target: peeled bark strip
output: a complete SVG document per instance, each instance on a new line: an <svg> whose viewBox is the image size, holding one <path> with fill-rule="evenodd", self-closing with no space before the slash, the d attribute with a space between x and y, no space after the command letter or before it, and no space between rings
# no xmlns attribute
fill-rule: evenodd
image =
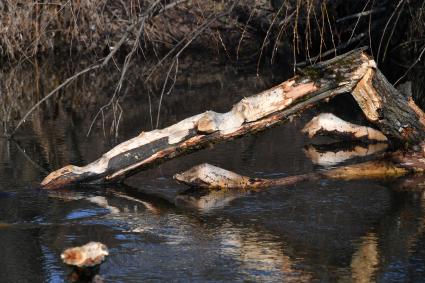
<svg viewBox="0 0 425 283"><path fill-rule="evenodd" d="M347 122L330 113L322 113L315 117L304 127L302 131L308 134L309 137L312 138L317 135L322 134L337 136L344 138L353 139L364 139L373 141L386 142L387 140L386 136L379 131L366 126L362 126Z"/></svg>
<svg viewBox="0 0 425 283"><path fill-rule="evenodd" d="M345 180L368 179L382 179L395 178L406 175L412 172L411 168L401 166L389 161L379 160L346 166L325 171L319 172L273 179L252 178L245 176L205 163L194 167L182 173L174 175L174 178L179 182L187 185L191 187L195 187L211 189L249 189L253 190L275 186L286 186L293 185L299 182L306 181L311 181L324 178Z"/></svg>
<svg viewBox="0 0 425 283"><path fill-rule="evenodd" d="M375 62L360 49L302 70L303 75L292 78L275 87L256 95L245 98L238 103L227 113L218 113L210 111L190 117L166 128L142 133L138 136L117 146L95 161L83 167L79 167L70 165L51 173L42 182L43 188L54 188L73 183L102 183L118 181L160 162L173 158L191 151L206 147L210 144L229 140L266 129L286 119L291 115L302 111L321 101L342 93L351 92L356 89L357 93L363 93L368 81L364 79L366 74L375 74ZM418 122L413 121L416 114L411 110L403 121L402 125L407 125L410 119L413 126L405 127L405 132L412 128L412 133L419 129ZM397 92L393 87L380 83L378 92L370 91L366 93L378 94L382 91L388 94L393 91ZM407 105L407 99L402 103L391 105L396 111L390 112L386 111L382 113L401 113ZM418 140L414 134L406 135L406 142L414 142ZM381 116L376 123L379 129L390 127L380 127ZM362 80L362 87L357 86ZM385 90L384 86L391 87Z"/></svg>

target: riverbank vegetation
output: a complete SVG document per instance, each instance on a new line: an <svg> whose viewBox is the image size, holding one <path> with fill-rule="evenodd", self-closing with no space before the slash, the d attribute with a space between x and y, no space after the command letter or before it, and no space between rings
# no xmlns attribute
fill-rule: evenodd
<svg viewBox="0 0 425 283"><path fill-rule="evenodd" d="M103 101L99 111L90 114L98 119L112 109L112 132L117 133L122 110L119 102L124 92L124 86L135 79L143 80L148 87L145 93L153 93L159 110L166 94L171 93L179 76L189 72L194 60L186 59L194 54L203 54L202 61L214 61L218 65L244 65L244 68L255 68L258 74L265 65L293 65L292 72L296 72L298 67L318 62L359 46L369 46L369 51L380 66L390 65L392 70L385 74L396 84L411 81L411 92L420 105L423 101L421 80L416 77L423 73L422 58L425 52L425 12L424 2L407 0L365 1L264 0L222 1L218 0L198 1L177 0L173 1L153 0L110 1L106 0L74 1L17 1L5 0L0 5L0 54L2 65L2 120L10 134L25 120L20 120L42 104L35 104L42 99L47 100L80 77L88 77L101 68L112 74L107 81L115 85L115 90L106 97L93 96L81 89L76 93L84 93L78 100L80 105ZM42 62L51 57L65 59L66 65L71 61L78 61L77 67L68 68L67 75L58 76L52 75L51 84L34 92L16 90L32 89L38 77L45 75ZM16 75L30 78L12 82ZM19 70L30 69L27 75L17 72L17 65ZM95 88L100 89L106 83L102 80ZM154 120L153 125L158 126L159 122ZM159 112L152 115L159 117Z"/></svg>

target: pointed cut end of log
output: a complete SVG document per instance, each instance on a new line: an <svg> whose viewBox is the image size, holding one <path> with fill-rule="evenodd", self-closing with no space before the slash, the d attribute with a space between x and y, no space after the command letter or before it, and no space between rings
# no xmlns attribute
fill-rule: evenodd
<svg viewBox="0 0 425 283"><path fill-rule="evenodd" d="M81 167L74 166L72 165L68 165L51 173L46 177L45 177L41 183L42 188L45 189L53 189L70 184L76 182L84 176L87 176L88 173L83 173L81 169Z"/></svg>
<svg viewBox="0 0 425 283"><path fill-rule="evenodd" d="M103 244L99 242L90 242L85 245L79 247L75 247L67 249L61 254L61 258L65 264L82 268L91 267L101 264L109 254L108 248Z"/></svg>
<svg viewBox="0 0 425 283"><path fill-rule="evenodd" d="M317 135L322 134L332 135L351 140L360 139L364 139L372 141L385 142L387 141L387 137L381 132L372 128L364 126L358 125L345 121L330 113L322 113L315 117L304 127L302 131L307 134L311 138Z"/></svg>

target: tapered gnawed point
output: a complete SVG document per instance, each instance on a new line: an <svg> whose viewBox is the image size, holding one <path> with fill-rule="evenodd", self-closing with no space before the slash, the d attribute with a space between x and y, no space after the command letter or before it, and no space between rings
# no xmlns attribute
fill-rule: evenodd
<svg viewBox="0 0 425 283"><path fill-rule="evenodd" d="M55 188L60 186L63 184L69 184L71 179L72 180L76 180L81 173L81 167L76 166L72 165L69 165L62 168L55 171L54 171L44 178L41 184L43 188L48 189Z"/></svg>
<svg viewBox="0 0 425 283"><path fill-rule="evenodd" d="M387 142L387 137L383 133L379 131L369 127L358 125L345 121L330 113L322 113L315 117L304 127L302 131L307 134L311 138L321 133L332 133L332 135L354 139L364 139L376 141L381 142Z"/></svg>
<svg viewBox="0 0 425 283"><path fill-rule="evenodd" d="M90 242L85 245L79 247L75 247L67 249L61 254L61 258L65 264L82 268L87 267L92 267L101 264L109 254L108 248L103 244L99 242Z"/></svg>

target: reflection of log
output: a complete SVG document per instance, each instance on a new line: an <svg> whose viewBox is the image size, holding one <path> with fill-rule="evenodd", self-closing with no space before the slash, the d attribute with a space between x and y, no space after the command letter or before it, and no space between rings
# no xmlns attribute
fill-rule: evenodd
<svg viewBox="0 0 425 283"><path fill-rule="evenodd" d="M351 263L352 281L354 282L363 283L374 282L374 277L376 270L376 268L379 263L379 254L378 241L377 237L375 233L370 233L364 237L356 252L353 254Z"/></svg>
<svg viewBox="0 0 425 283"><path fill-rule="evenodd" d="M224 207L234 200L242 197L250 193L250 191L245 189L237 189L233 188L229 189L220 188L215 190L207 188L190 188L177 195L174 200L176 206L180 207L196 209L204 212L219 208Z"/></svg>
<svg viewBox="0 0 425 283"><path fill-rule="evenodd" d="M254 96L246 98L234 105L230 111L222 114L210 111L190 117L178 123L163 129L149 132L143 132L138 136L117 146L105 154L99 159L83 167L67 166L52 173L43 180L42 186L46 188L53 188L72 183L109 182L121 180L139 171L155 164L175 157L193 150L205 147L212 143L229 140L265 129L282 121L294 113L298 113L320 101L332 97L341 93L352 92L361 107L369 119L373 122L389 137L413 144L423 140L425 134L419 121L418 114L408 105L407 100L388 83L380 72L375 70L375 62L361 51L357 50L305 69L302 76L295 77L271 89ZM384 97L379 97L382 92ZM388 102L383 104L383 99Z"/></svg>
<svg viewBox="0 0 425 283"><path fill-rule="evenodd" d="M402 176L412 172L407 168L396 165L388 161L371 161L363 163L351 165L320 172L272 179L251 178L205 163L194 167L180 174L176 174L174 177L178 182L183 183L192 187L197 187L215 189L221 188L228 189L256 189L274 186L286 186L295 184L302 181L313 180L324 178L348 180L361 179L381 179L392 178Z"/></svg>
<svg viewBox="0 0 425 283"><path fill-rule="evenodd" d="M348 149L341 149L332 151L323 151L319 149L315 146L311 145L304 149L304 152L309 159L315 164L323 166L333 166L351 159L356 158L369 156L381 153L387 149L388 145L385 143L375 143L377 144L356 145Z"/></svg>

